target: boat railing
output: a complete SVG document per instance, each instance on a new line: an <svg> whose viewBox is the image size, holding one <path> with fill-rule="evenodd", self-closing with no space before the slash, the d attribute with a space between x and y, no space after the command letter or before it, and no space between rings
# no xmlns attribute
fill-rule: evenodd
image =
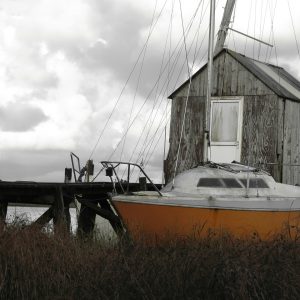
<svg viewBox="0 0 300 300"><path fill-rule="evenodd" d="M110 177L112 182L113 182L112 177L114 174L116 178L119 185L121 189L124 194L129 194L130 192L130 179L132 170L136 167L145 177L153 187L156 192L161 196L162 196L161 192L159 190L146 173L142 167L138 164L133 163L129 162L111 161L101 161L102 166L105 168L106 172L106 176ZM127 165L127 180L125 181L119 178L117 170L116 169L121 165Z"/></svg>

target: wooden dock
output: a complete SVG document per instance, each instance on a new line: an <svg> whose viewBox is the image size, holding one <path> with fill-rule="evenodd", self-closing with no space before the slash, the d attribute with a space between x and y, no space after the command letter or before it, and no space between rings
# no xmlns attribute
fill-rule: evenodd
<svg viewBox="0 0 300 300"><path fill-rule="evenodd" d="M93 231L95 222L96 214L108 220L117 234L119 235L123 233L124 229L120 218L112 208L109 199L109 193L112 193L114 189L119 193L123 192L118 184L114 187L113 183L109 182L75 183L54 183L18 181L14 182L0 181L0 215L1 223L5 222L6 218L7 210L8 205L17 204L21 206L34 205L44 205L49 207L47 211L38 218L32 225L43 227L53 218L54 230L61 228L70 231L70 217L69 208L75 200L81 203L80 212L78 222L78 234L89 234ZM130 192L144 189L153 190L153 185L144 183L144 186L138 183L129 183Z"/></svg>

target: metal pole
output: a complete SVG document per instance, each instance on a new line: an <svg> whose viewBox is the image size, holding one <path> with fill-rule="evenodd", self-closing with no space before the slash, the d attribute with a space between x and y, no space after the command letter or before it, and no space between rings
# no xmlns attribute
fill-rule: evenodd
<svg viewBox="0 0 300 300"><path fill-rule="evenodd" d="M208 152L210 128L210 118L211 96L212 91L213 69L213 50L214 44L215 22L215 0L211 0L210 11L210 15L209 38L209 42L207 72L207 86L206 103L205 107L206 107L205 121L204 132L204 138L203 161L206 162L208 161Z"/></svg>

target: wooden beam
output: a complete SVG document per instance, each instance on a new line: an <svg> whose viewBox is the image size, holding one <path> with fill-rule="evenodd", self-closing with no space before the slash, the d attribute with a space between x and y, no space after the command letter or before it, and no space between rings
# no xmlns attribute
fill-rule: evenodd
<svg viewBox="0 0 300 300"><path fill-rule="evenodd" d="M42 227L46 225L46 224L50 222L54 215L53 211L53 207L52 206L41 215L33 224L33 225L37 225Z"/></svg>
<svg viewBox="0 0 300 300"><path fill-rule="evenodd" d="M108 220L116 223L120 223L120 220L118 216L117 216L112 212L108 210L100 208L100 207L90 201L86 200L78 199L78 200L81 204L86 206L87 207L91 209L97 214L102 217Z"/></svg>
<svg viewBox="0 0 300 300"><path fill-rule="evenodd" d="M124 228L121 221L119 217L118 218L117 222L113 220L109 219L108 221L109 221L116 234L120 237L123 237L124 235ZM108 197L107 197L100 200L99 201L101 208L108 212L109 212L113 215L116 216L111 207L110 203L108 199Z"/></svg>

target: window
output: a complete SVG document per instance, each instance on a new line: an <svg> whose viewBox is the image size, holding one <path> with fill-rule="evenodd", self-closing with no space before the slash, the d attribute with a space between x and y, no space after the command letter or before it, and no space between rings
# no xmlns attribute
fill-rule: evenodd
<svg viewBox="0 0 300 300"><path fill-rule="evenodd" d="M200 178L198 182L197 187L201 187L222 188L246 188L247 186L247 179L241 179L237 180L236 178ZM249 181L249 188L268 188L267 184L263 179L259 178L251 178Z"/></svg>
<svg viewBox="0 0 300 300"><path fill-rule="evenodd" d="M242 185L234 178L223 178L223 182L225 183L226 188L242 188Z"/></svg>
<svg viewBox="0 0 300 300"><path fill-rule="evenodd" d="M259 178L251 178L249 181L249 188L267 188L269 187L265 181L263 179ZM240 180L244 186L245 187L247 187L247 179L242 179Z"/></svg>
<svg viewBox="0 0 300 300"><path fill-rule="evenodd" d="M198 183L197 186L198 187L223 187L222 183L221 183L220 179L216 178L200 178Z"/></svg>

